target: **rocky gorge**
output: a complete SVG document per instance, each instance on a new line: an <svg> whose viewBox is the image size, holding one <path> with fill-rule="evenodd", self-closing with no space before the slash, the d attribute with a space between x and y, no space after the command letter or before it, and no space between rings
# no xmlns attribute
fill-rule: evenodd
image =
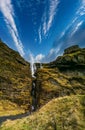
<svg viewBox="0 0 85 130"><path fill-rule="evenodd" d="M27 110L25 109L30 109L30 94L32 79L31 77L30 64L23 59L19 54L19 53L11 49L1 41L0 42L0 102L1 100L6 101L6 100L12 102L10 103L14 103L21 107L21 108ZM4 109L6 109L7 105L6 105ZM10 111L10 106L9 109Z"/></svg>
<svg viewBox="0 0 85 130"><path fill-rule="evenodd" d="M37 86L37 94L38 92L40 98L38 98L39 102L39 106L41 106L48 102L49 101L54 98L67 96L79 94L85 94L85 48L78 48L80 47L76 45L71 47L70 47L65 50L63 56L59 56L56 60L50 63L46 64L42 64L43 67L42 68L37 70L36 74L37 80L36 82Z"/></svg>
<svg viewBox="0 0 85 130"><path fill-rule="evenodd" d="M20 111L20 113L35 111L36 109L36 112L32 115L25 119L20 120L19 123L21 124L22 121L23 126L19 125L19 127L16 127L17 121L15 121L15 127L10 125L6 126L7 124L3 125L0 129L3 130L18 130L16 129L21 130L21 129L26 130L46 130L44 129L51 130L68 130L66 129L73 130L84 130L85 126L84 124L85 118L85 64L85 48L81 48L77 45L75 45L64 50L64 54L61 56L57 57L57 59L52 62L48 63L42 63L42 68L40 63L35 63L36 68L37 68L34 74L33 78L31 74L30 64L21 57L18 52L16 52L8 47L1 40L0 43L0 102L1 106L0 109L1 113L5 112L7 109L7 111L11 111L11 109L20 109L24 112ZM43 120L43 115L47 120L47 122ZM72 120L74 124L69 124ZM65 121L68 116L68 120L66 123ZM81 124L81 127L76 127ZM72 114L76 115L74 116L74 118ZM81 114L80 118L79 114ZM40 125L36 125L40 123ZM6 106L9 105L9 107ZM5 106L4 104L5 101ZM58 114L61 113L63 114Z"/></svg>

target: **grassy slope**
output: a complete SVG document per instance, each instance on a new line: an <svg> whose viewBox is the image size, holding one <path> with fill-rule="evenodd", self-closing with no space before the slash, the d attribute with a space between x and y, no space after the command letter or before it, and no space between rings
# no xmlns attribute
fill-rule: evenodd
<svg viewBox="0 0 85 130"><path fill-rule="evenodd" d="M37 74L36 72L37 82L37 94L39 106L45 105L45 104L53 98L58 97L60 97L68 95L70 96L71 95L81 94L81 95L85 94L85 48L75 48L74 46L65 50L68 50L68 53L66 53L62 56L60 56L54 61L50 63L46 64L42 64L42 69L38 69ZM74 50L76 51L73 51Z"/></svg>
<svg viewBox="0 0 85 130"><path fill-rule="evenodd" d="M68 96L54 99L41 108L40 110L34 113L30 116L29 117L14 121L8 121L4 123L0 129L1 130L85 130L85 96L75 95L77 96Z"/></svg>
<svg viewBox="0 0 85 130"><path fill-rule="evenodd" d="M22 113L24 113L24 110L20 108L17 104L14 103L9 101L10 100L0 100L0 116L5 116L14 115Z"/></svg>
<svg viewBox="0 0 85 130"><path fill-rule="evenodd" d="M19 54L19 53L11 49L7 46L1 41L0 42L0 100L8 100L12 102L13 103L15 103L25 109L29 109L30 105L30 93L31 83L31 79L30 64L25 61ZM11 109L9 106L9 110Z"/></svg>
<svg viewBox="0 0 85 130"><path fill-rule="evenodd" d="M37 88L39 92L38 94L40 94L39 99L40 97L39 104L41 106L45 104L53 98L58 97L60 97L68 95L71 96L69 95L83 94L81 95L85 94L85 73L83 69L77 70L79 69L71 70L70 69L63 71L61 71L57 68L41 68L43 69L39 69L37 73Z"/></svg>
<svg viewBox="0 0 85 130"><path fill-rule="evenodd" d="M67 54L63 54L63 56L59 56L54 62L51 62L51 66L52 64L56 64L59 68L62 67L67 67L65 66L69 67L70 65L71 68L76 65L80 66L78 65L83 66L85 66L85 48L80 48L80 50L78 50L78 51Z"/></svg>
<svg viewBox="0 0 85 130"><path fill-rule="evenodd" d="M45 105L40 110L28 117L20 120L13 121L9 121L9 120L5 123L4 123L0 129L1 130L84 130L85 128L85 95L85 72L83 68L82 67L78 68L71 69L67 68L64 70L59 70L56 66L56 61L52 64L55 64L53 68L48 66L44 67L41 69L39 69L36 75L37 77L36 86L37 84L37 92L40 106ZM18 59L18 63L17 60L13 60L17 63L13 63L15 70L10 65L10 68L8 63L4 64L3 60L2 58L3 67L3 71L2 73L3 77L1 77L2 81L7 80L9 86L11 86L9 84L11 80L12 85L17 84L17 86L16 87L15 85L12 90L9 87L7 89L13 92L15 93L11 93L15 95L12 99L12 100L16 99L16 95L17 95L18 96L16 101L23 101L25 98L24 105L29 104L30 94L29 88L31 84L30 77L28 72L27 69L22 67L23 61ZM73 61L73 62L77 61L73 58L78 54L76 52L74 57L74 53L72 54L67 54L63 56L59 62L62 66L62 64L64 60L66 64L70 63L70 59L74 59ZM80 63L84 62L82 56L79 56L79 62L81 59ZM5 67L10 69L5 71L7 75L3 75L4 69ZM5 86L6 87L5 91L1 91L1 95L3 96L3 93L6 92L7 88L7 82ZM19 90L17 94L16 93L16 91L12 91L13 90L18 90ZM7 58L7 53L6 55L5 62ZM65 58L69 56L72 58L67 58ZM76 94L79 94L83 96L79 96ZM23 77L21 72L21 71L23 72ZM12 81L11 79L13 76L13 80ZM23 88L27 86L29 87L25 88ZM18 81L17 79L16 77L18 77ZM11 73L12 75L12 77L11 78ZM13 58L14 59L15 55ZM61 60L64 59L63 61ZM18 66L15 65L17 64ZM65 96L68 95L70 96Z"/></svg>

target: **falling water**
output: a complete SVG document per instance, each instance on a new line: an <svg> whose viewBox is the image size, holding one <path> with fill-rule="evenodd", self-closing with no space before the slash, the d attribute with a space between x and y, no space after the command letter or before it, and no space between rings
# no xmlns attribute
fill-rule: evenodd
<svg viewBox="0 0 85 130"><path fill-rule="evenodd" d="M42 68L42 64L40 62L39 66L36 66L35 61L35 60L32 54L30 56L30 64L32 77L33 78L31 92L32 102L31 107L31 111L35 111L37 108L37 103L38 101L37 96L37 92L36 79L37 81L35 74L35 73L38 68Z"/></svg>
<svg viewBox="0 0 85 130"><path fill-rule="evenodd" d="M33 80L32 85L31 95L32 97L32 103L31 110L34 111L36 110L37 106L36 93L36 80Z"/></svg>
<svg viewBox="0 0 85 130"><path fill-rule="evenodd" d="M30 63L31 67L31 71L32 77L33 78L31 92L32 100L31 111L35 111L36 109L36 104L37 106L36 99L36 79L35 75L36 69L36 64L33 62Z"/></svg>
<svg viewBox="0 0 85 130"><path fill-rule="evenodd" d="M33 78L36 76L34 76L36 69L35 60L33 55L34 54L30 53L29 58L31 71L31 74Z"/></svg>
<svg viewBox="0 0 85 130"><path fill-rule="evenodd" d="M42 70L43 66L42 68L42 63L40 63L40 67Z"/></svg>
<svg viewBox="0 0 85 130"><path fill-rule="evenodd" d="M34 62L32 62L31 65L31 71L32 77L36 77L34 75L36 71L36 66Z"/></svg>

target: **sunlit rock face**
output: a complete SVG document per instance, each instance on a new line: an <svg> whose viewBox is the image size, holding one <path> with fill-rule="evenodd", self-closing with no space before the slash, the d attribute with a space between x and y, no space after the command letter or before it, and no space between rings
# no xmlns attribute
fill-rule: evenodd
<svg viewBox="0 0 85 130"><path fill-rule="evenodd" d="M14 102L20 106L25 109L29 109L30 107L30 97L31 81L32 83L31 77L30 64L23 59L19 54L19 53L13 50L8 47L1 41L0 42L0 99L7 100L11 100L9 101Z"/></svg>
<svg viewBox="0 0 85 130"><path fill-rule="evenodd" d="M70 95L83 94L81 95L85 94L85 50L84 48L80 48L77 46L73 46L71 47L66 49L63 56L58 57L55 61L52 62L47 64L43 64L43 68L39 69L38 70L36 74L37 80L37 91L39 91L39 105L41 106L45 104L53 98L57 97L61 97L69 95L70 97Z"/></svg>
<svg viewBox="0 0 85 130"><path fill-rule="evenodd" d="M80 66L85 67L85 48L78 48L80 47L76 45L71 47L70 47L66 49L65 48L64 55L63 56L59 56L55 61L50 63L51 68L52 66L56 66L60 68L69 68L69 67L73 68L77 66L78 68Z"/></svg>
<svg viewBox="0 0 85 130"><path fill-rule="evenodd" d="M83 47L82 49L77 46L74 46L66 49L63 56L58 57L56 60L50 63L46 64L43 63L41 68L41 64L40 63L36 63L33 65L33 69L34 69L31 73L30 64L27 62L16 52L7 47L5 44L0 41L0 99L6 99L12 102L16 103L23 108L28 111L30 110L34 103L36 106L36 108L38 108L45 104L52 99L56 97L61 97L79 94L85 94L85 50ZM34 96L31 95L32 85L33 81L35 81L36 88L35 91L36 96L32 95ZM32 76L32 72L34 72L33 77ZM35 99L32 98L36 97L35 98ZM35 68L36 65L36 70Z"/></svg>
<svg viewBox="0 0 85 130"><path fill-rule="evenodd" d="M70 54L81 50L78 45L73 45L75 46L72 46L64 50L64 54Z"/></svg>

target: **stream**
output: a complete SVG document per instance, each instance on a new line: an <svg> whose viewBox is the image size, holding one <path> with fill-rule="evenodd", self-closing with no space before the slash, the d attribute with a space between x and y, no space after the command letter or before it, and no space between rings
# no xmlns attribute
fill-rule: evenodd
<svg viewBox="0 0 85 130"><path fill-rule="evenodd" d="M21 119L22 118L30 115L30 113L27 113L23 114L14 115L4 116L0 116L0 125L4 122L8 120L12 120Z"/></svg>
<svg viewBox="0 0 85 130"><path fill-rule="evenodd" d="M31 69L32 73L32 79L33 77L32 84L31 92L32 102L31 111L33 112L34 110L35 112L38 107L38 98L39 98L37 93L38 87L37 89L36 79L37 81L35 74L38 68L42 68L42 64L40 63L39 62L37 66L34 62L34 65L33 63L31 68L33 69Z"/></svg>
<svg viewBox="0 0 85 130"><path fill-rule="evenodd" d="M37 107L37 101L36 88L36 78L34 74L35 74L37 68L36 67L34 63L31 68L33 81L32 82L31 95L32 99L31 112L36 111ZM0 117L0 125L4 122L8 120L12 120L21 119L22 118L30 115L30 112L26 113L17 115L3 116Z"/></svg>
<svg viewBox="0 0 85 130"><path fill-rule="evenodd" d="M32 85L31 93L32 99L32 104L31 111L35 111L37 109L37 105L36 92L36 80L33 80Z"/></svg>
<svg viewBox="0 0 85 130"><path fill-rule="evenodd" d="M36 78L35 73L37 69L36 65L34 64L36 63L34 63L31 68L33 69L31 69L32 73L32 79L33 77L32 84L31 92L32 102L31 109L32 113L34 111L36 111L37 107L37 103L36 90Z"/></svg>

